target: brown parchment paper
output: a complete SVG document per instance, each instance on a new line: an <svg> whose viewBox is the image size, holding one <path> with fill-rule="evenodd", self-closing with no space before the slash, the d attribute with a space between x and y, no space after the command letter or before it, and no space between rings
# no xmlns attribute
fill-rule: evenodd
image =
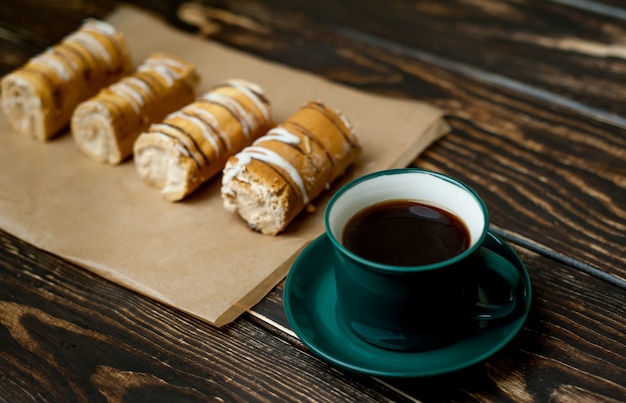
<svg viewBox="0 0 626 403"><path fill-rule="evenodd" d="M81 154L70 135L66 134L51 142L42 144L14 133L2 115L0 122L0 227L34 245L71 261L105 278L219 326L226 324L259 301L286 275L295 257L308 243L323 232L323 210L325 202L340 183L313 202L315 212L305 212L281 235L273 237L251 232L239 218L223 209L219 192L221 177L214 178L191 197L179 203L166 202L155 189L147 187L136 174L132 159L118 166L103 165L92 161ZM440 110L424 104L374 96L332 83L321 78L241 53L204 39L185 34L167 26L159 20L137 9L122 6L107 19L125 35L136 65L154 51L170 53L194 63L202 77L199 94L220 80L237 77L249 79L262 86L271 102L277 123L310 100L319 99L347 114L361 138L364 152L356 164L340 182L346 181L372 171L408 165L422 150L448 131Z"/></svg>

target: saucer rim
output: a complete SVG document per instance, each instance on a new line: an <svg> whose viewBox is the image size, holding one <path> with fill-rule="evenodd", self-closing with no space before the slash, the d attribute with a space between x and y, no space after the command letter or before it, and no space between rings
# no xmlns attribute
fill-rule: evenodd
<svg viewBox="0 0 626 403"><path fill-rule="evenodd" d="M457 371L482 362L495 354L512 341L522 328L529 314L532 297L532 285L528 271L520 257L507 243L492 232L488 232L484 242L493 242L494 246L489 250L508 250L510 256L514 257L516 261L511 263L520 265L526 289L525 311L515 320L501 326L490 327L474 336L453 344L457 344L472 339L487 338L490 332L494 332L499 328L511 327L507 332L502 334L485 352L442 368L422 369L411 371L404 369L388 370L376 369L376 360L369 366L352 363L345 359L338 358L313 340L309 336L319 336L321 332L311 329L307 332L301 329L300 320L296 318L290 296L294 294L292 285L304 265L311 265L311 262L302 263L315 250L321 247L329 248L333 246L325 233L316 238L305 247L295 260L287 276L283 293L284 310L288 321L292 329L297 336L314 354L328 362L341 368L354 372L367 375L394 378L415 378L440 375ZM418 352L398 352L371 345L367 345L367 350L378 351L382 357L392 354L402 355L411 360L418 360L420 356L426 359L434 351ZM332 269L332 265L324 264L322 269L316 271L318 279ZM351 339L344 326L337 326L345 343ZM323 313L315 308L298 310L302 312L315 312L318 316ZM452 346L447 346L437 350L440 354ZM363 349L362 354L368 353ZM341 341L334 343L338 345ZM327 245L322 246L326 241ZM508 257L502 256L511 261Z"/></svg>

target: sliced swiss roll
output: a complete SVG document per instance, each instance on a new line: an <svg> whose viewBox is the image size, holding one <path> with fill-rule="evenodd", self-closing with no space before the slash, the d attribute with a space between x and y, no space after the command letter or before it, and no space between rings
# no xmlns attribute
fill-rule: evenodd
<svg viewBox="0 0 626 403"><path fill-rule="evenodd" d="M173 201L181 200L223 169L227 159L267 132L274 125L269 102L262 89L256 84L244 80L234 79L221 82L194 102L169 115L161 122L152 125L138 137L134 145L134 161L140 177L148 184L161 190L162 195L168 200Z"/></svg>
<svg viewBox="0 0 626 403"><path fill-rule="evenodd" d="M167 115L192 102L195 98L195 90L200 79L193 65L179 58L159 53L151 54L137 69L136 72L103 89L94 97L78 105L72 116L71 123L71 131L77 145L87 156L97 161L112 164L118 164L133 154L133 145L138 136L153 123L160 121Z"/></svg>
<svg viewBox="0 0 626 403"><path fill-rule="evenodd" d="M16 131L27 136L43 141L49 140L62 131L68 124L73 111L78 104L94 95L103 87L115 82L132 70L128 48L122 35L111 25L105 22L93 19L85 21L79 29L64 38L61 42L29 60L25 65L3 77L1 82L2 106L9 122Z"/></svg>
<svg viewBox="0 0 626 403"><path fill-rule="evenodd" d="M264 234L275 235L284 230L291 221L316 197L347 169L355 160L361 149L358 138L351 124L342 113L330 109L320 102L311 102L265 135L228 160L223 172L221 192L225 209L236 213L246 221L249 227Z"/></svg>

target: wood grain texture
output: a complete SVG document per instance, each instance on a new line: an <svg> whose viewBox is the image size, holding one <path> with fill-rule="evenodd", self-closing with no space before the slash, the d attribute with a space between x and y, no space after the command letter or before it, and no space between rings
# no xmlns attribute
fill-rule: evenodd
<svg viewBox="0 0 626 403"><path fill-rule="evenodd" d="M259 316L249 315L222 329L217 329L103 280L56 257L44 253L0 231L0 244L5 252L0 267L3 287L0 293L0 340L3 352L0 357L5 382L0 382L0 395L8 401L41 400L53 401L151 398L167 400L203 401L212 396L238 401L269 400L299 401L307 397L320 401L391 399L399 402L410 396L425 401L484 399L527 401L545 401L552 395L571 388L585 394L619 400L626 392L626 359L620 352L624 347L626 296L600 280L582 276L571 269L528 251L518 249L532 276L535 295L530 317L519 336L507 347L483 364L452 374L425 380L374 380L337 369L314 357L295 339L262 321L263 316L288 327L282 311L281 286L254 310Z"/></svg>
<svg viewBox="0 0 626 403"><path fill-rule="evenodd" d="M623 319L626 314L626 293L602 281L579 272L528 250L515 247L526 265L533 281L533 303L528 321L513 342L484 363L459 372L434 378L386 381L422 401L446 401L471 399L496 401L509 399L521 402L548 401L558 395L564 398L570 393L602 399L622 400L626 393L626 358L623 353L626 331L626 324ZM282 309L282 291L283 283L253 309L258 314L252 318L262 326L266 318L285 327L290 327ZM269 332L276 326L265 324Z"/></svg>
<svg viewBox="0 0 626 403"><path fill-rule="evenodd" d="M595 100L585 100L590 107L583 108L554 92L549 81L539 83L528 79L524 87L483 68L496 68L478 64L470 68L463 62L450 62L452 55L443 53L434 57L403 44L398 48L365 34L346 33L330 24L354 24L328 4L321 8L327 17L321 25L314 17L322 12L308 9L305 15L252 2L229 2L227 9L182 5L197 16L192 21L211 21L214 25L212 38L271 59L279 60L361 89L396 96L420 99L445 109L453 132L418 158L414 165L450 174L463 180L476 189L487 202L494 223L580 261L615 275L626 285L626 246L623 235L626 231L626 123L610 109L603 110L605 98L623 98L622 87L614 84ZM626 71L623 59L599 59L601 70ZM577 68L579 61L562 58L558 61L569 69ZM415 19L414 36L419 36L424 24L434 24ZM508 65L499 69L509 72L517 69L516 60L510 59ZM465 36L458 32L456 48L465 47ZM544 46L544 55L552 55L555 50ZM485 20L494 17L487 13L481 17ZM472 13L472 21L482 19ZM576 9L567 13L584 13Z"/></svg>
<svg viewBox="0 0 626 403"><path fill-rule="evenodd" d="M625 401L626 391L626 287L626 197L626 113L623 108L625 67L623 4L616 0L497 1L493 0L399 1L334 1L294 2L244 0L222 1L133 0L173 24L236 48L370 92L423 100L445 109L452 132L421 155L413 165L447 173L466 181L485 198L497 231L512 240L530 272L535 290L530 318L513 342L486 362L459 372L434 378L399 380L374 379L340 370L313 356L291 332L282 307L282 283L251 311L227 327L217 329L111 283L0 232L0 401L414 401ZM0 2L0 75L8 72L76 28L85 17L104 17L116 4L108 1L10 1ZM617 281L604 281L601 273Z"/></svg>
<svg viewBox="0 0 626 403"><path fill-rule="evenodd" d="M313 399L323 401L404 400L403 396L387 389L384 385L354 374L337 372L286 339L279 339L249 321L241 320L219 329L110 283L61 259L43 252L0 231L0 246L3 252L0 264L0 347L0 365L3 369L0 378L0 400L9 401L133 401L139 398L144 401L205 401L213 397L229 401L272 401Z"/></svg>
<svg viewBox="0 0 626 403"><path fill-rule="evenodd" d="M282 7L280 0L259 2L251 1L222 2L209 0L202 2L218 9L225 9L259 22L258 26L263 27L262 18L268 15L285 29L294 28L303 36L309 30L325 30L336 35L344 35L350 32L382 39L398 48L415 49L455 63L502 75L508 78L625 117L625 113L619 102L625 94L614 86L626 83L623 72L626 67L623 40L626 30L622 20L556 2L507 2L488 0L466 1L387 1L383 6L377 1L330 1L300 2L288 8ZM222 19L227 32L236 27L229 21ZM232 39L241 46L245 44L241 35ZM583 79L586 86L577 85Z"/></svg>

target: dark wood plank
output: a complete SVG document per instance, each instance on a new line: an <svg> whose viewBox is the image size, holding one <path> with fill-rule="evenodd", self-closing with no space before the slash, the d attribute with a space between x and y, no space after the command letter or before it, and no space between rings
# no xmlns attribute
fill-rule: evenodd
<svg viewBox="0 0 626 403"><path fill-rule="evenodd" d="M620 104L623 97L615 87L626 84L626 79L622 73L626 67L621 39L625 33L623 20L556 2L505 2L486 0L468 2L456 0L441 1L435 0L415 2L399 1L387 1L383 7L378 1L334 1L299 2L287 8L278 0L259 2L252 0L241 0L227 3L207 0L206 4L258 21L257 35L277 35L272 29L262 29L271 17L282 29L297 33L292 41L300 41L312 31L326 30L333 35L355 35L375 41L380 39L399 49L415 49L440 58L442 64L450 61L503 76L521 83L546 90L554 94L622 117L626 115ZM223 28L215 36L241 47L248 47L249 35L233 34L242 28L251 28L253 24L238 25L236 19L229 21L213 15ZM265 42L276 51L282 47ZM307 68L305 56L299 67ZM286 61L282 54L276 54L278 60ZM583 79L585 86L579 85Z"/></svg>
<svg viewBox="0 0 626 403"><path fill-rule="evenodd" d="M473 185L489 203L493 222L517 239L529 239L543 255L517 246L531 273L535 287L534 307L527 325L511 345L482 365L436 379L381 382L341 371L311 356L299 342L271 323L285 324L280 286L248 316L218 330L111 284L0 232L0 350L0 396L8 401L135 398L201 400L217 395L225 400L404 400L407 394L426 401L456 400L573 401L623 400L626 393L625 335L626 292L558 261L560 255L593 266L625 280L626 165L622 102L624 57L597 55L623 34L623 20L559 2L420 1L420 14L406 12L408 2L344 2L286 3L242 1L209 1L202 12L214 40L369 91L424 100L444 108L454 131L416 160L415 165L449 173ZM25 1L0 3L0 75L17 66L76 27L85 16L103 17L115 4L104 2ZM177 2L140 0L136 3L169 16L171 23L184 26L175 16ZM581 38L573 50L558 41L561 32ZM345 14L343 7L350 4L358 13Z"/></svg>
<svg viewBox="0 0 626 403"><path fill-rule="evenodd" d="M388 381L394 386L423 401L444 401L472 399L496 401L509 399L513 401L567 401L567 396L574 395L578 400L599 401L606 399L622 400L626 394L626 358L623 354L626 348L626 292L595 278L580 273L570 267L514 245L527 266L533 282L533 298L530 316L520 334L506 347L484 363L456 373L432 378ZM270 295L254 308L254 318L261 326L265 318L289 329L282 306L282 283ZM275 326L266 324L269 331L276 331Z"/></svg>
<svg viewBox="0 0 626 403"><path fill-rule="evenodd" d="M181 26L191 29L192 27L184 24L176 17L178 7L182 0L135 0L124 2L103 0L85 1L80 0L69 2L62 0L48 0L44 2L36 0L24 0L22 1L5 1L0 3L0 76L23 64L31 57L60 41L64 36L78 28L85 18L105 18L118 4L131 3L136 6L141 7L164 19L169 20L172 24Z"/></svg>
<svg viewBox="0 0 626 403"><path fill-rule="evenodd" d="M623 241L626 225L626 140L618 117L598 110L581 110L561 101L558 95L541 89L524 90L486 71L465 68L455 62L441 67L418 51L385 47L385 43L373 42L366 36L345 35L328 25L320 25L314 17L241 0L228 3L228 10L237 11L239 19L226 17L223 10L216 11L212 8L192 8L198 22L201 14L217 26L212 38L257 54L290 64L368 91L423 100L444 109L454 130L449 136L432 147L416 161L415 165L451 174L467 182L486 199L494 223L583 263L615 275L618 281L626 284L626 246ZM619 96L615 89L604 94L609 97ZM561 68L566 71L571 66L564 60Z"/></svg>
<svg viewBox="0 0 626 403"><path fill-rule="evenodd" d="M553 2L566 5L570 7L578 8L592 14L596 14L602 16L607 16L615 19L626 20L626 11L624 8L624 3L620 0L549 0Z"/></svg>
<svg viewBox="0 0 626 403"><path fill-rule="evenodd" d="M0 364L2 371L0 386L0 400L13 401L41 400L45 401L104 400L130 401L140 398L145 401L205 401L212 397L230 401L298 401L310 398L323 401L406 400L402 395L367 377L335 371L326 364L303 351L295 340L277 338L251 322L243 319L219 329L124 289L0 231L0 282Z"/></svg>
<svg viewBox="0 0 626 403"><path fill-rule="evenodd" d="M300 400L304 395L327 401L390 398L402 401L406 396L387 389L386 384L423 401L521 398L538 401L574 392L579 396L607 397L619 400L626 392L626 358L620 353L626 346L625 334L626 294L605 283L526 250L518 248L533 278L534 298L530 317L521 333L509 346L485 363L457 373L425 380L378 381L339 370L311 356L299 342L258 318L266 316L288 328L282 309L281 287L277 288L254 310L259 316L249 315L224 328L218 329L109 283L60 259L38 250L0 231L0 245L4 251L0 271L3 287L0 293L0 341L3 352L0 356L5 382L0 382L0 395L22 401L27 398L53 400L149 397L168 399L203 400L209 396L241 400Z"/></svg>
<svg viewBox="0 0 626 403"><path fill-rule="evenodd" d="M235 17L226 10L195 6L195 21L205 20L217 25L215 39L265 57L310 70L332 79L367 90L395 96L416 98L435 104L446 110L454 131L445 139L429 149L415 164L448 173L468 182L487 200L495 224L586 264L612 273L622 282L626 281L624 233L626 229L626 139L621 128L594 120L603 116L586 116L590 111L573 110L548 98L539 98L533 93L521 93L481 71L460 69L458 64L450 64L452 71L424 61L423 55L381 46L378 42L372 43L367 36L357 37L343 35L327 20L324 26L318 23L319 14L303 15L298 10L271 7L242 0L227 5L243 15ZM332 11L334 6L326 4L322 7L329 19L345 18ZM37 24L16 15L17 22L36 32ZM67 29L79 18L60 15ZM158 2L152 6L160 12L171 12ZM104 15L109 9L102 5L95 13ZM86 11L79 7L72 15L83 15ZM588 250L591 240L595 245L593 251ZM11 44L14 53L20 48Z"/></svg>

